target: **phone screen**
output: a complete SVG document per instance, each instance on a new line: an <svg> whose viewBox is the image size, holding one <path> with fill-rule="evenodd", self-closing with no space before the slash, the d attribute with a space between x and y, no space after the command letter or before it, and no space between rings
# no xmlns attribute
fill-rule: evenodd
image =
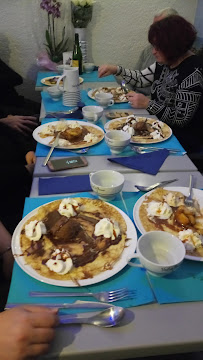
<svg viewBox="0 0 203 360"><path fill-rule="evenodd" d="M86 158L81 156L76 156L74 157L70 157L59 159L54 160L50 160L48 163L48 167L49 167L51 171L57 171L62 170L75 168L85 166L89 165L88 164Z"/></svg>

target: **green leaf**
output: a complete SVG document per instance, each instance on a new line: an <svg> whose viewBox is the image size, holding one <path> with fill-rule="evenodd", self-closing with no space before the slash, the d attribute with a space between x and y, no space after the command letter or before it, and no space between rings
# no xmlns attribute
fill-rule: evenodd
<svg viewBox="0 0 203 360"><path fill-rule="evenodd" d="M51 53L52 51L53 53L53 49L52 40L48 31L47 29L45 34L46 36L47 45L49 48Z"/></svg>

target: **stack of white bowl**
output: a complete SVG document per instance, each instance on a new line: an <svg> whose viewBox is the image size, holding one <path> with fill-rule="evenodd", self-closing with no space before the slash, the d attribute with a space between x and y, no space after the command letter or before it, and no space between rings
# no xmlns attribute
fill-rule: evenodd
<svg viewBox="0 0 203 360"><path fill-rule="evenodd" d="M63 94L63 105L66 106L76 106L79 101L81 100L80 95L80 90L73 92L68 91L64 91Z"/></svg>

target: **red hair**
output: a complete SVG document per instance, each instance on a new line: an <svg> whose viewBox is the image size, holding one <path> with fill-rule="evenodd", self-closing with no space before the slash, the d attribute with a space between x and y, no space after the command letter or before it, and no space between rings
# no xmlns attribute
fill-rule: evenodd
<svg viewBox="0 0 203 360"><path fill-rule="evenodd" d="M178 15L172 15L152 24L150 27L148 34L148 39L151 44L163 53L167 60L172 63L172 62L177 60L185 54L189 50L190 50L193 44L196 37L197 32L194 26L189 22L182 17Z"/></svg>

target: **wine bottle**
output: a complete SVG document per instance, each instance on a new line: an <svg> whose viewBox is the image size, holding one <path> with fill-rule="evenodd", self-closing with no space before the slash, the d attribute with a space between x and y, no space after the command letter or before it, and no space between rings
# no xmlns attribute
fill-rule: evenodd
<svg viewBox="0 0 203 360"><path fill-rule="evenodd" d="M78 67L79 69L79 74L82 74L82 54L81 49L79 43L79 36L77 32L75 35L75 41L73 51L72 62L72 66L74 67Z"/></svg>

